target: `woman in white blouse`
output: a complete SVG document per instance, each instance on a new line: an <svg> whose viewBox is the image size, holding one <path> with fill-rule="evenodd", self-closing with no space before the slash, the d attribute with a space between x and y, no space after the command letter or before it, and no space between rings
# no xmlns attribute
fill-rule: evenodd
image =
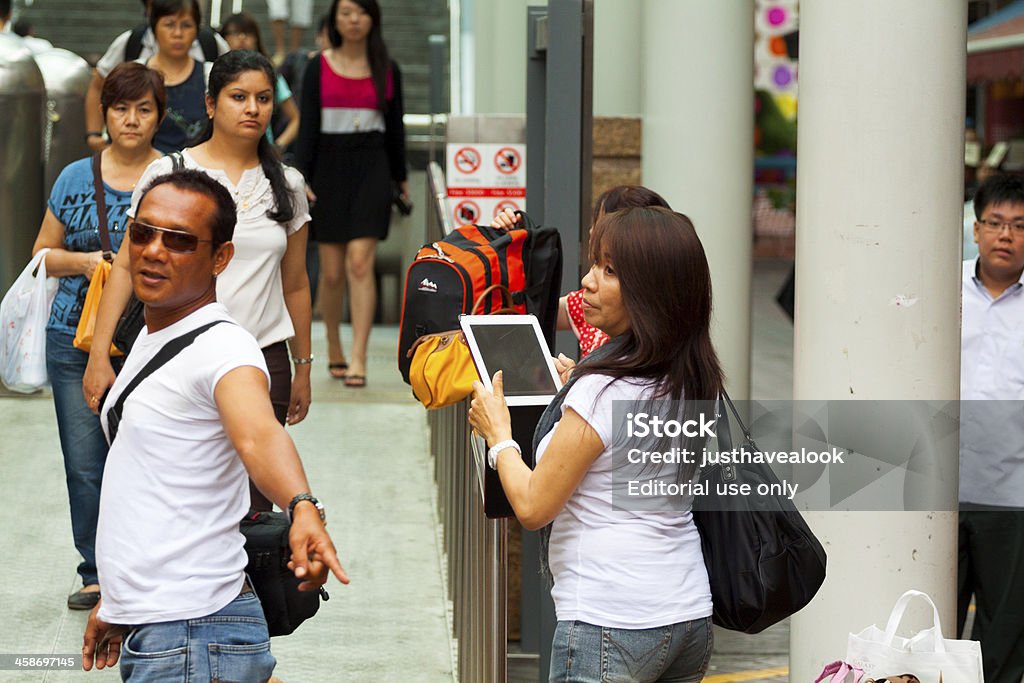
<svg viewBox="0 0 1024 683"><path fill-rule="evenodd" d="M220 57L211 68L206 106L210 123L195 145L181 152L184 167L201 169L228 187L235 199L238 218L234 236L235 256L227 269L218 277L217 296L234 318L257 339L264 353L271 376L271 399L280 422L294 425L305 418L311 401L310 377L311 351L311 301L305 259L309 212L301 173L283 164L265 134L273 109L275 76L269 59L253 51L234 51ZM93 349L106 350L118 319L130 298L131 288L126 249L119 253L102 299ZM115 376L106 353L91 353L82 389L87 396L101 396ZM140 192L154 177L172 172L174 164L169 156L153 162L138 182L129 215L133 216ZM253 489L253 508L269 510L269 502ZM296 370L292 378L288 347Z"/></svg>

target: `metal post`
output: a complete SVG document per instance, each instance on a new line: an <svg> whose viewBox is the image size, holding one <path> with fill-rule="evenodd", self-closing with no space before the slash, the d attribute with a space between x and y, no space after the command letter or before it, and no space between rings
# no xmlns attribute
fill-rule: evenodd
<svg viewBox="0 0 1024 683"><path fill-rule="evenodd" d="M447 112L445 93L447 61L446 57L447 37L441 34L436 34L428 36L429 61L429 107L430 121L429 162L437 162L436 137L436 115Z"/></svg>
<svg viewBox="0 0 1024 683"><path fill-rule="evenodd" d="M962 0L919 2L805 0L801 4L799 163L797 213L794 398L837 400L957 400L959 392L959 326L966 10ZM806 515L829 552L828 577L815 600L792 619L790 681L809 681L844 648L850 628L884 622L898 596L911 587L932 595L946 624L953 624L956 601L957 521L956 512L832 513ZM957 510L954 497L944 510ZM865 572L864 558L876 558ZM836 615L856 615L857 619L835 619Z"/></svg>
<svg viewBox="0 0 1024 683"><path fill-rule="evenodd" d="M527 140L528 150L527 189L528 209L541 223L559 228L563 245L562 286L572 288L582 276L580 260L585 222L588 226L591 208L593 16L593 0L550 0L547 8L529 7L527 21ZM522 562L522 643L524 651L538 651L540 655L540 679L546 681L555 619L550 594L539 578L536 534L524 534ZM559 332L556 339L556 349L574 356L578 353L578 344L570 332Z"/></svg>

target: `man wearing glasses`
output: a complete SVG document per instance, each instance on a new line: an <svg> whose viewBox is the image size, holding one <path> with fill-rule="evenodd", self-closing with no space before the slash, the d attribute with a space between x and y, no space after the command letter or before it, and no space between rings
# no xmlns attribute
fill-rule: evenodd
<svg viewBox="0 0 1024 683"><path fill-rule="evenodd" d="M980 255L963 263L962 306L959 556L958 587L958 632L962 632L972 595L976 606L971 637L981 641L986 683L1020 683L1024 672L1024 399L1024 187L1024 178L997 174L985 180L976 193L974 235Z"/></svg>
<svg viewBox="0 0 1024 683"><path fill-rule="evenodd" d="M275 665L262 608L245 575L246 556L238 523L249 510L249 479L293 518L290 539L293 570L303 590L317 590L331 570L342 583L348 582L323 523L323 509L312 495L294 444L274 416L265 361L256 340L232 319L216 298L216 277L232 259L236 204L224 186L198 170L183 170L156 178L144 192L128 230L131 279L136 296L145 304L145 325L101 408L101 423L111 443L101 490L95 557L104 594L88 620L83 647L83 668L114 666L119 657L124 680L268 680ZM156 356L189 333L198 332L193 341L131 389L132 379Z"/></svg>

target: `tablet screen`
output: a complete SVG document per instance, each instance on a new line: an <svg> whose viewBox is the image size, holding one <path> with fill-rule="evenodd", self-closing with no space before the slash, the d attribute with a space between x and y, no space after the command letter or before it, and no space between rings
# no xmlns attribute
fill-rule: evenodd
<svg viewBox="0 0 1024 683"><path fill-rule="evenodd" d="M547 349L540 344L533 326L520 324L469 324L477 344L489 377L499 370L503 371L504 389L505 396L553 396L558 390L548 366Z"/></svg>

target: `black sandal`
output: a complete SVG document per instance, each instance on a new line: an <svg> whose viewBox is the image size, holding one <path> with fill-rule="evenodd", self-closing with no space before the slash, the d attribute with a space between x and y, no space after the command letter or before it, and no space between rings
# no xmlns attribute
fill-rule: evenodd
<svg viewBox="0 0 1024 683"><path fill-rule="evenodd" d="M339 363L328 363L328 371L331 377L335 379L344 380L346 379L348 366L347 362L341 362Z"/></svg>
<svg viewBox="0 0 1024 683"><path fill-rule="evenodd" d="M347 375L344 379L344 386L351 388L363 388L367 386L366 375L357 375L353 374L351 375Z"/></svg>

